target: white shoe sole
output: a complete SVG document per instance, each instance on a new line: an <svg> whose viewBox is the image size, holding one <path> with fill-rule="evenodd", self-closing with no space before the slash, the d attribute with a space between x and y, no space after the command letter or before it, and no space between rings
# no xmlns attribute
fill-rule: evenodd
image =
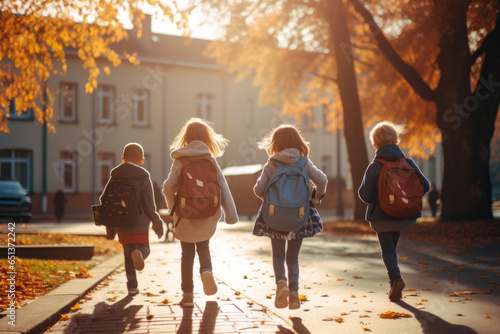
<svg viewBox="0 0 500 334"><path fill-rule="evenodd" d="M141 271L144 269L145 265L144 260L140 251L136 249L131 253L131 257L133 262L134 267L137 271Z"/></svg>
<svg viewBox="0 0 500 334"><path fill-rule="evenodd" d="M216 293L217 293L218 289L212 274L209 272L203 272L201 276L201 278L203 285L204 293L207 295L212 295Z"/></svg>
<svg viewBox="0 0 500 334"><path fill-rule="evenodd" d="M288 305L288 300L290 293L290 292L289 288L285 286L286 287L284 287L277 291L275 301L275 307L278 308L286 308Z"/></svg>

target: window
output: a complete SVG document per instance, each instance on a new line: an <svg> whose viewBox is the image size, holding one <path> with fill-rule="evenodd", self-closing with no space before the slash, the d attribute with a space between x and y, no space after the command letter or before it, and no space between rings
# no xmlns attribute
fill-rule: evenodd
<svg viewBox="0 0 500 334"><path fill-rule="evenodd" d="M198 94L197 99L197 117L210 121L212 116L213 106L214 101L213 96L212 94Z"/></svg>
<svg viewBox="0 0 500 334"><path fill-rule="evenodd" d="M253 100L252 98L248 98L245 103L245 124L246 128L251 128L253 127L254 111L254 105Z"/></svg>
<svg viewBox="0 0 500 334"><path fill-rule="evenodd" d="M110 86L101 86L96 90L97 98L97 115L98 123L103 124L112 124L114 121L114 102L113 104L114 96L114 87Z"/></svg>
<svg viewBox="0 0 500 334"><path fill-rule="evenodd" d="M76 192L77 189L76 184L76 160L77 156L75 152L63 151L60 154L60 181L63 192Z"/></svg>
<svg viewBox="0 0 500 334"><path fill-rule="evenodd" d="M330 111L327 104L322 104L322 122L323 128L325 132L328 132L328 128L330 124L328 118L329 111Z"/></svg>
<svg viewBox="0 0 500 334"><path fill-rule="evenodd" d="M60 97L60 116L59 120L62 122L77 122L77 84L73 83L60 83L60 89L59 87Z"/></svg>
<svg viewBox="0 0 500 334"><path fill-rule="evenodd" d="M132 93L133 107L133 125L138 126L145 126L149 125L149 112L148 95L146 89L134 89Z"/></svg>
<svg viewBox="0 0 500 334"><path fill-rule="evenodd" d="M313 123L314 109L312 106L310 109L309 107L308 113L302 114L301 117L301 121L300 125L302 130L304 131L308 131L312 130L313 126Z"/></svg>
<svg viewBox="0 0 500 334"><path fill-rule="evenodd" d="M111 170L115 164L114 160L115 160L114 154L110 153L98 153L98 167L97 171L98 175L98 183L97 187L99 191L103 191L107 183Z"/></svg>
<svg viewBox="0 0 500 334"><path fill-rule="evenodd" d="M33 120L33 110L32 108L28 108L25 112L23 112L19 115L16 107L16 103L15 99L12 99L10 105L8 109L9 116L8 117L9 120L25 120L30 121L28 120Z"/></svg>
<svg viewBox="0 0 500 334"><path fill-rule="evenodd" d="M31 175L32 159L32 155L31 151L27 150L0 150L0 177L2 178L13 179L18 180L25 189L30 192L32 191L32 179Z"/></svg>
<svg viewBox="0 0 500 334"><path fill-rule="evenodd" d="M333 171L332 166L332 160L331 156L323 156L322 159L322 166L321 170L328 176L331 176Z"/></svg>

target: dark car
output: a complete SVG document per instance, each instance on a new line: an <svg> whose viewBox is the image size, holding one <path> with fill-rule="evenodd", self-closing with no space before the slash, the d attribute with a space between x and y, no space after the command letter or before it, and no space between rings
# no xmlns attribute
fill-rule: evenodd
<svg viewBox="0 0 500 334"><path fill-rule="evenodd" d="M27 192L18 181L12 180L0 180L0 220L7 218L13 219L17 222L28 222L31 217L31 198L27 196Z"/></svg>

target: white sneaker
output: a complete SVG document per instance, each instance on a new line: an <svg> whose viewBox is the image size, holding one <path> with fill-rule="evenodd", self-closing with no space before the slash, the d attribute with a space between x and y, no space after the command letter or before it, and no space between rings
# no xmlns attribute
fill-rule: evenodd
<svg viewBox="0 0 500 334"><path fill-rule="evenodd" d="M217 293L218 289L212 274L210 270L206 270L201 274L201 278L203 285L204 293L207 295L212 295L216 293Z"/></svg>
<svg viewBox="0 0 500 334"><path fill-rule="evenodd" d="M288 305L288 298L290 294L290 291L285 280L279 280L277 283L276 293L275 302L275 307L278 308L286 308Z"/></svg>
<svg viewBox="0 0 500 334"><path fill-rule="evenodd" d="M135 249L131 254L131 256L135 270L141 271L144 269L145 265L144 260L142 254L139 250Z"/></svg>

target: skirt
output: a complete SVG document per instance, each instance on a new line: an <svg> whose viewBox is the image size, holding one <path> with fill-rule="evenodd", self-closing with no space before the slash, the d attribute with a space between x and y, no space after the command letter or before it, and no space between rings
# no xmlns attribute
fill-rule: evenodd
<svg viewBox="0 0 500 334"><path fill-rule="evenodd" d="M254 225L253 234L257 236L266 236L275 239L287 240L300 239L314 236L317 233L322 231L323 227L322 222L317 210L312 203L310 203L309 216L307 223L297 232L292 232L278 231L268 227L264 221L261 213L262 207L260 208Z"/></svg>

